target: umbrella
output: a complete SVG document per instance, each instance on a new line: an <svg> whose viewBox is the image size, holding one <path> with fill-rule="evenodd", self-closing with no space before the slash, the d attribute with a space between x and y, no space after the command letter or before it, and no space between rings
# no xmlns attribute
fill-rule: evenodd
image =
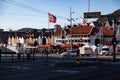
<svg viewBox="0 0 120 80"><path fill-rule="evenodd" d="M52 47L48 44L45 44L46 49L47 48L48 48Z"/></svg>
<svg viewBox="0 0 120 80"><path fill-rule="evenodd" d="M65 44L61 45L61 48L70 48L71 46L71 44Z"/></svg>
<svg viewBox="0 0 120 80"><path fill-rule="evenodd" d="M120 45L117 45L116 48L120 48Z"/></svg>
<svg viewBox="0 0 120 80"><path fill-rule="evenodd" d="M79 44L75 43L77 44L73 44L73 47L79 47Z"/></svg>
<svg viewBox="0 0 120 80"><path fill-rule="evenodd" d="M40 48L44 48L46 46L42 45L38 45L37 47Z"/></svg>
<svg viewBox="0 0 120 80"><path fill-rule="evenodd" d="M48 48L52 47L48 44L44 44L46 45L39 45L36 47L41 48Z"/></svg>

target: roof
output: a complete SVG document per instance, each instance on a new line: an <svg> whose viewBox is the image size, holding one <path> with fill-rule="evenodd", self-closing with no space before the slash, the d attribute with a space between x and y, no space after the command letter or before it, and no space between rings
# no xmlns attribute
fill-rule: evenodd
<svg viewBox="0 0 120 80"><path fill-rule="evenodd" d="M55 36L60 36L61 34L61 32L62 28L57 28L54 33Z"/></svg>
<svg viewBox="0 0 120 80"><path fill-rule="evenodd" d="M84 25L85 26L76 26L71 28L72 30L72 34L89 34L91 31L93 27L92 26L88 26Z"/></svg>
<svg viewBox="0 0 120 80"><path fill-rule="evenodd" d="M101 29L103 33L104 36L108 37L112 37L114 33L114 28L110 28L109 26L102 26Z"/></svg>
<svg viewBox="0 0 120 80"><path fill-rule="evenodd" d="M91 33L91 32L93 28L92 26L85 26L87 25L81 26L82 25L78 26L74 26L71 28L72 34L87 34ZM62 28L60 28L56 29L56 31L54 33L55 36L60 36L61 34L61 32ZM70 28L66 28L64 29L66 33L66 34L70 34Z"/></svg>
<svg viewBox="0 0 120 80"><path fill-rule="evenodd" d="M99 31L101 27L94 27L92 30L91 35L96 35Z"/></svg>

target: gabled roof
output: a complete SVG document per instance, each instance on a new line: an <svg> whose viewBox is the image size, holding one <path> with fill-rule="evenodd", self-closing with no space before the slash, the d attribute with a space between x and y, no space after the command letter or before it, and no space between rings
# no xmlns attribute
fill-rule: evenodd
<svg viewBox="0 0 120 80"><path fill-rule="evenodd" d="M62 28L57 28L54 33L55 36L60 36L61 34Z"/></svg>
<svg viewBox="0 0 120 80"><path fill-rule="evenodd" d="M85 26L76 26L71 28L72 30L72 34L89 34L91 31L93 27L92 26L88 26L84 25Z"/></svg>
<svg viewBox="0 0 120 80"><path fill-rule="evenodd" d="M54 33L55 36L61 36L61 34L62 28L57 28ZM70 29L66 28L64 29L66 33L67 34L65 35L70 34Z"/></svg>
<svg viewBox="0 0 120 80"><path fill-rule="evenodd" d="M108 37L112 37L114 33L114 28L110 28L109 26L102 26L101 29L102 31L100 32L102 32L104 36Z"/></svg>
<svg viewBox="0 0 120 80"><path fill-rule="evenodd" d="M72 30L69 29L71 28L66 28L64 29L66 33L66 34L70 34L70 32L71 30L72 32L72 34L90 34L93 28L92 26L85 26L87 25L81 26L82 25L78 26L74 26L70 29ZM55 36L60 36L61 34L61 32L62 28L60 28L56 29L56 31L54 33Z"/></svg>

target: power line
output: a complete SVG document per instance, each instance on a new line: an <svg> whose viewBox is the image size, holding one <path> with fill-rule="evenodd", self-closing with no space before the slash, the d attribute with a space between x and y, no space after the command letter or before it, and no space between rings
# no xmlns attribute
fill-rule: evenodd
<svg viewBox="0 0 120 80"><path fill-rule="evenodd" d="M42 21L38 20L33 20L20 18L16 18L6 17L0 17L0 18L7 19L18 20L30 22L39 22L40 23Z"/></svg>
<svg viewBox="0 0 120 80"><path fill-rule="evenodd" d="M36 15L28 14L24 14L12 13L0 13L0 14L11 15L16 15L25 16L36 17L40 16L45 17L48 15L45 16L41 15Z"/></svg>
<svg viewBox="0 0 120 80"><path fill-rule="evenodd" d="M1 0L3 1L16 6L22 7L22 8L34 11L38 13L47 14L47 12L45 11L40 10L36 8L34 8L30 6L24 5L26 4L19 3L15 1L11 0Z"/></svg>
<svg viewBox="0 0 120 80"><path fill-rule="evenodd" d="M48 12L35 8L21 3L11 0L0 0L6 2L13 5L21 7L25 9L32 10L30 11L35 11L35 12L47 15L48 13ZM67 20L67 18L59 16L60 15L57 15L53 14L59 18Z"/></svg>

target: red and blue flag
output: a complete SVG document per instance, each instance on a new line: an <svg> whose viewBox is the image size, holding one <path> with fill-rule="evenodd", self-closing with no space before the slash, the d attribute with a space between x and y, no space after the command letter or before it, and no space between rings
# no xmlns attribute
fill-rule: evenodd
<svg viewBox="0 0 120 80"><path fill-rule="evenodd" d="M48 21L52 23L56 23L56 16L52 15L54 14L48 13Z"/></svg>

